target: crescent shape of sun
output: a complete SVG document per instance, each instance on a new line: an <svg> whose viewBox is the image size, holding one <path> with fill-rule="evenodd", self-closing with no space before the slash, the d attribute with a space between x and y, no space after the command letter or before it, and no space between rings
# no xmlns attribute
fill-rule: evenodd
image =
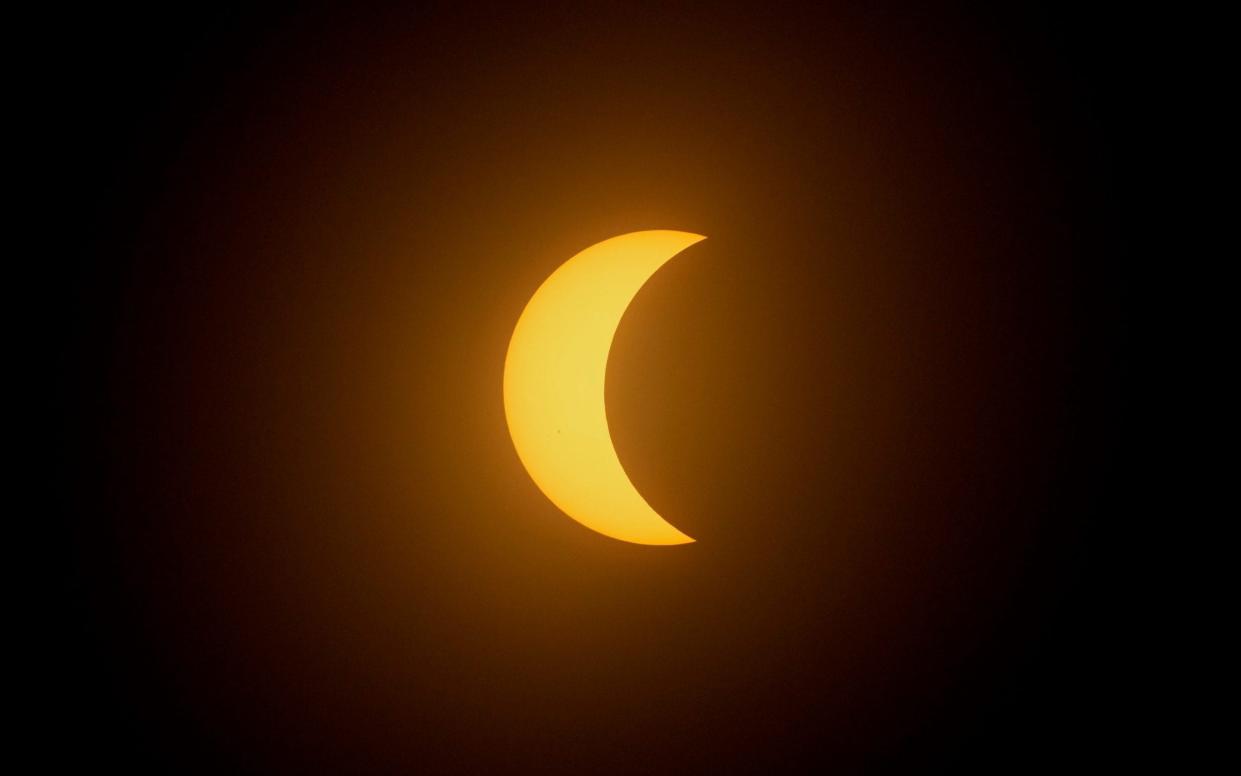
<svg viewBox="0 0 1241 776"><path fill-rule="evenodd" d="M630 302L644 284L663 264L704 236L679 231L653 230L625 234L597 243L572 257L549 276L528 302L515 327L505 361L503 394L507 422L518 456L539 489L565 514L595 531L620 540L647 545L677 545L695 541L656 514L632 484L618 458L610 436L604 398L607 360L615 332Z"/></svg>

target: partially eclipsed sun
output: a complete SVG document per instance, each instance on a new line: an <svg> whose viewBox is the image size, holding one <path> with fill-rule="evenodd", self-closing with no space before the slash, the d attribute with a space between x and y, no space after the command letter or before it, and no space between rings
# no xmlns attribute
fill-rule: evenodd
<svg viewBox="0 0 1241 776"><path fill-rule="evenodd" d="M609 239L581 251L556 270L535 292L517 322L506 357L503 388L506 419L518 456L540 490L567 515L599 533L628 542L652 545L676 545L695 541L657 515L634 487L620 463L610 437L604 402L606 365L614 334L626 309L640 288L664 263L704 236L677 231L654 230L630 233Z"/></svg>

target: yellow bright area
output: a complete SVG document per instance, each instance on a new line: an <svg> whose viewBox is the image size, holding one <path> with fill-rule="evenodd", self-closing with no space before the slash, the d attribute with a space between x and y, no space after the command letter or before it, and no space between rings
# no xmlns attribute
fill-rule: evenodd
<svg viewBox="0 0 1241 776"><path fill-rule="evenodd" d="M519 457L539 489L566 514L595 531L620 540L651 545L683 544L694 541L660 517L635 489L619 461L609 434L604 397L607 360L615 331L629 303L644 284L667 260L705 237L680 231L652 230L621 235L596 244L579 253L556 270L537 290L518 320L506 358L504 377L504 402L507 422Z"/></svg>

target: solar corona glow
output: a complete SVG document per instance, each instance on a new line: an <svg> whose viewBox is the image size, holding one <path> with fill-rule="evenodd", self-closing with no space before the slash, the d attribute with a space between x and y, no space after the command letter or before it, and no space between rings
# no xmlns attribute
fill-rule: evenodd
<svg viewBox="0 0 1241 776"><path fill-rule="evenodd" d="M648 230L621 235L598 243L578 253L552 273L531 298L517 322L506 357L503 388L506 419L519 458L539 489L561 510L580 523L611 538L648 545L676 545L695 541L659 516L633 486L621 464L611 440L604 398L607 360L616 329L632 298L661 266L689 246L706 238L700 235L670 230Z"/></svg>

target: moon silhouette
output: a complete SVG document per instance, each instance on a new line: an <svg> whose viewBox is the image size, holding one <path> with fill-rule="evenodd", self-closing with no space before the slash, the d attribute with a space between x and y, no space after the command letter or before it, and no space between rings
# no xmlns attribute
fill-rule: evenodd
<svg viewBox="0 0 1241 776"><path fill-rule="evenodd" d="M571 518L600 533L619 540L648 545L677 545L695 541L658 515L629 481L612 443L606 415L604 394L607 360L616 329L633 296L662 265L704 236L672 230L649 230L621 235L598 243L578 253L552 273L531 298L517 322L506 356L503 393L507 424L518 455L528 473L548 499Z"/></svg>

